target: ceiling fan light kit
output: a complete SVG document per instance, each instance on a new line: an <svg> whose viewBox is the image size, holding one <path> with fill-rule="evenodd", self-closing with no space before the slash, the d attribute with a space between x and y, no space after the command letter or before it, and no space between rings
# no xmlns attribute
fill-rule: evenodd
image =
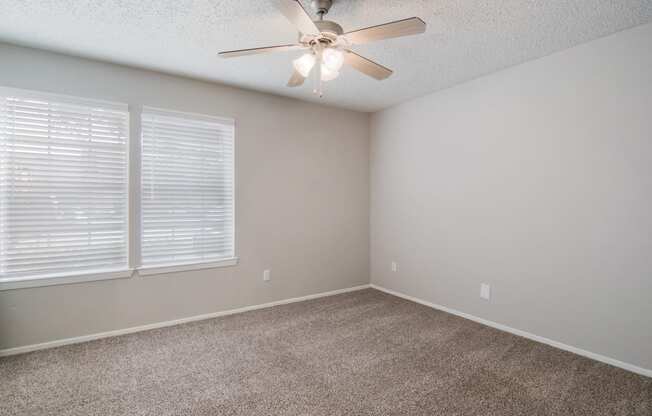
<svg viewBox="0 0 652 416"><path fill-rule="evenodd" d="M387 79L393 71L354 52L350 49L353 45L357 45L392 38L419 34L425 32L427 24L417 17L410 18L348 32L344 32L343 28L335 22L323 19L333 5L333 0L312 0L312 6L319 18L314 22L298 0L274 0L278 9L299 32L298 44L284 45L219 52L220 57L229 58L265 53L298 50L306 50L304 54L293 62L294 71L287 85L291 87L296 87L304 84L305 80L314 74L316 86L314 92L322 97L322 83L336 79L340 74L341 67L346 64L366 75L379 80Z"/></svg>
<svg viewBox="0 0 652 416"><path fill-rule="evenodd" d="M337 78L344 61L343 54L340 50L330 48L322 51L321 54L321 60L322 81L328 81ZM293 61L293 66L304 78L308 77L317 60L317 54L313 52L307 52L299 58Z"/></svg>

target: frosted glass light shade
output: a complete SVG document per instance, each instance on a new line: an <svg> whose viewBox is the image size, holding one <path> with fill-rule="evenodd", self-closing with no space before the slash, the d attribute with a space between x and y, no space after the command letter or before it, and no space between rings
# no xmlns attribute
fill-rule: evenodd
<svg viewBox="0 0 652 416"><path fill-rule="evenodd" d="M293 61L293 65L297 72L299 72L304 78L308 77L312 69L315 64L316 59L314 54L310 53L307 53L299 58Z"/></svg>
<svg viewBox="0 0 652 416"><path fill-rule="evenodd" d="M325 82L335 79L339 76L339 70L342 66L343 62L343 56L341 51L333 49L325 49L322 55L321 70L321 80ZM317 62L316 56L312 53L306 53L299 58L293 61L293 65L296 71L300 73L305 79L309 76L313 68Z"/></svg>
<svg viewBox="0 0 652 416"><path fill-rule="evenodd" d="M338 77L340 73L336 70L332 70L324 64L322 64L321 69L321 80L325 82L328 81L332 80Z"/></svg>
<svg viewBox="0 0 652 416"><path fill-rule="evenodd" d="M343 52L337 49L331 48L327 48L322 52L323 65L332 71L337 72L340 70L343 64L344 57L343 56Z"/></svg>

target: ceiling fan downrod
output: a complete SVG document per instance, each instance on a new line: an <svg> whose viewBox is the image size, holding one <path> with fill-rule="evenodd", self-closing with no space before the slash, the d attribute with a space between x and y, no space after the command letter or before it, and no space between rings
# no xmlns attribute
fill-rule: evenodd
<svg viewBox="0 0 652 416"><path fill-rule="evenodd" d="M319 17L319 21L323 20L324 15L326 15L329 11L332 5L332 0L312 0L312 6L313 8L316 12Z"/></svg>

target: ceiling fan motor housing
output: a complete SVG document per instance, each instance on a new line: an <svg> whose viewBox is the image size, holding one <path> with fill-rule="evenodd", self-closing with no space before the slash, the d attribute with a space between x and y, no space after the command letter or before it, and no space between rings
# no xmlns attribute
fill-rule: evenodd
<svg viewBox="0 0 652 416"><path fill-rule="evenodd" d="M332 21L324 20L314 22L320 32L318 36L312 35L308 35L299 33L299 42L308 45L313 45L319 43L327 45L333 45L338 43L339 36L343 34L343 28L338 24Z"/></svg>
<svg viewBox="0 0 652 416"><path fill-rule="evenodd" d="M343 28L338 24L332 21L323 20L321 21L316 21L314 22L318 29L323 33L329 33L338 36L343 34Z"/></svg>

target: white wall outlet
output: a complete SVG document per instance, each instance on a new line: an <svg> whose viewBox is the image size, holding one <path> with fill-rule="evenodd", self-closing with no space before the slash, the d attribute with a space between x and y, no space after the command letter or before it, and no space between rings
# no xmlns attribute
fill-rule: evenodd
<svg viewBox="0 0 652 416"><path fill-rule="evenodd" d="M483 283L482 282L480 292L480 296L482 299L489 300L491 295L491 288L489 284Z"/></svg>
<svg viewBox="0 0 652 416"><path fill-rule="evenodd" d="M264 270L263 275L263 281L270 281L271 279L271 270L267 269L268 270Z"/></svg>
<svg viewBox="0 0 652 416"><path fill-rule="evenodd" d="M393 261L391 264L391 268L392 272L397 272L398 270L398 266L397 262Z"/></svg>

